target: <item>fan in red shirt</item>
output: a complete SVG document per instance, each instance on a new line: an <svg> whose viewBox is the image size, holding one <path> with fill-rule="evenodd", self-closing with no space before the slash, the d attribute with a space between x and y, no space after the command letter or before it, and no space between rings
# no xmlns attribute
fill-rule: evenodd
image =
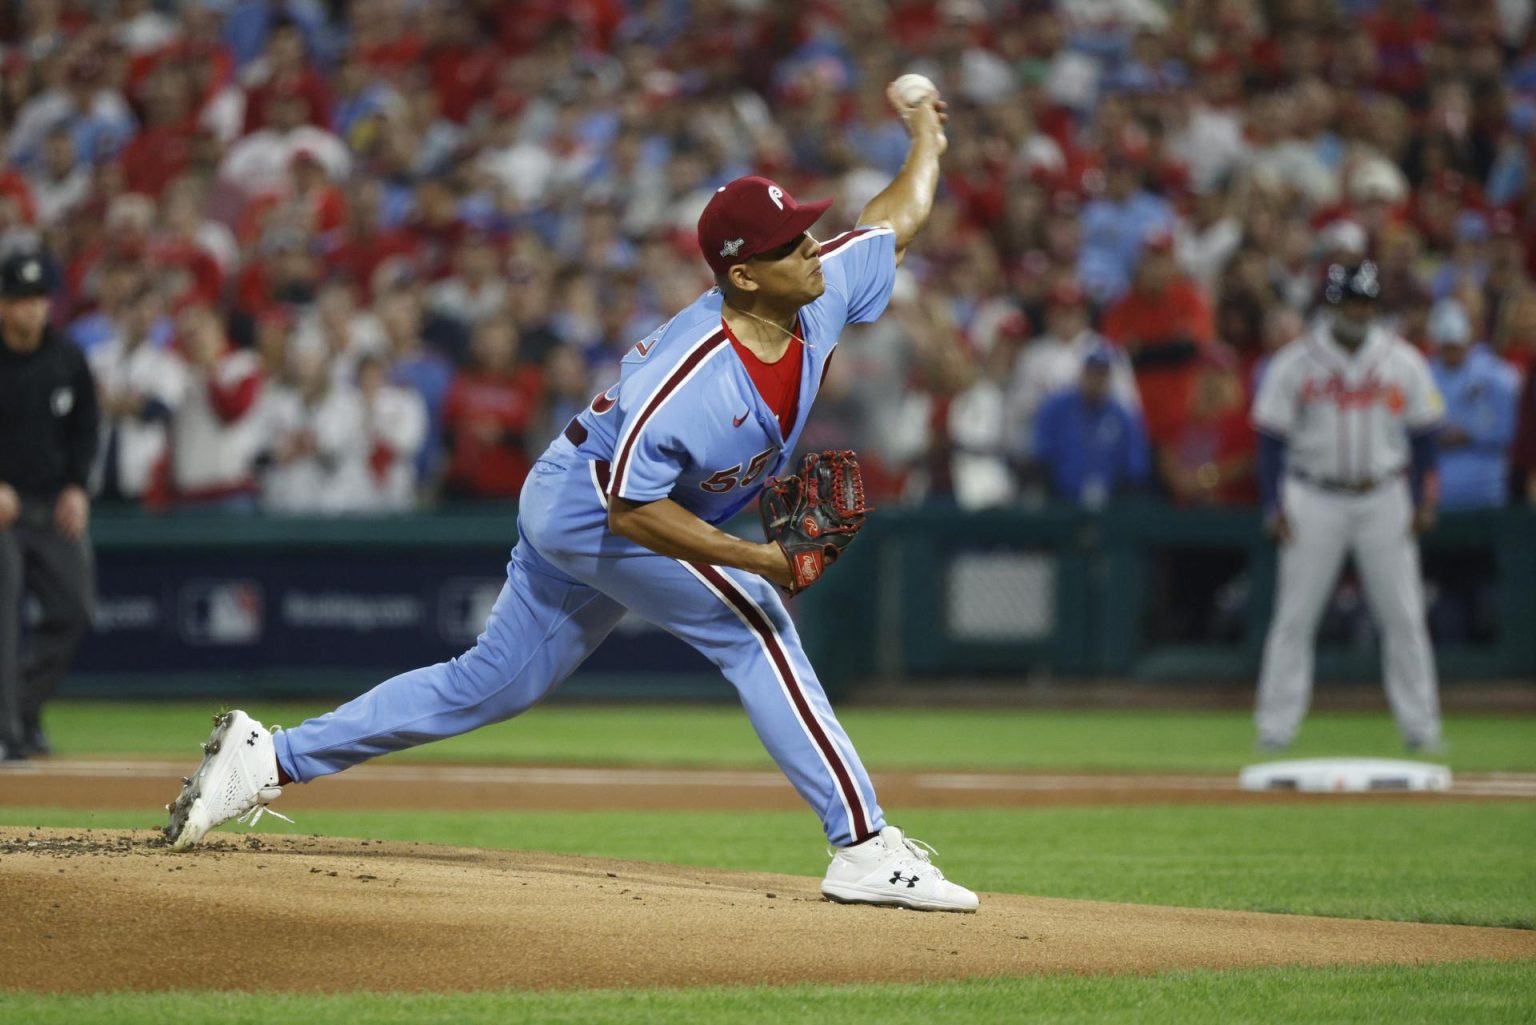
<svg viewBox="0 0 1536 1025"><path fill-rule="evenodd" d="M415 18L409 17L404 5L391 3L370 5L368 16L353 21L351 43L369 66L389 76L396 76L408 71L421 55L425 42Z"/></svg>
<svg viewBox="0 0 1536 1025"><path fill-rule="evenodd" d="M176 232L164 232L150 243L146 256L166 294L180 300L216 303L221 299L224 282L224 272L211 252L196 239Z"/></svg>
<svg viewBox="0 0 1536 1025"><path fill-rule="evenodd" d="M125 148L120 157L128 190L158 198L168 183L187 169L191 158L193 140L197 132L191 82L180 64L164 60L147 74L142 85L141 96L145 113L145 124Z"/></svg>
<svg viewBox="0 0 1536 1025"><path fill-rule="evenodd" d="M1376 85L1380 88L1396 95L1412 94L1423 85L1426 75L1425 57L1441 34L1437 16L1415 0L1387 0L1377 10L1363 16L1362 24L1375 43L1379 61L1379 68Z"/></svg>
<svg viewBox="0 0 1536 1025"><path fill-rule="evenodd" d="M429 75L440 100L443 114L456 123L464 123L475 103L492 93L495 87L497 66L502 56L493 43L478 37L472 12L461 5L446 5L426 26L428 36L425 54Z"/></svg>
<svg viewBox="0 0 1536 1025"><path fill-rule="evenodd" d="M331 180L324 163L312 149L300 148L294 152L289 165L289 183L286 191L264 194L253 198L242 213L237 234L246 244L256 240L272 225L278 223L294 224L324 240L331 240L347 225L347 208L344 194Z"/></svg>
<svg viewBox="0 0 1536 1025"><path fill-rule="evenodd" d="M1257 438L1249 422L1244 383L1238 371L1238 360L1223 346L1215 346L1197 362L1190 414L1166 447L1158 452L1158 468L1175 499L1182 504L1252 505L1258 498L1254 472Z"/></svg>
<svg viewBox="0 0 1536 1025"><path fill-rule="evenodd" d="M501 317L484 320L475 329L471 349L474 365L456 375L446 397L442 418L450 452L446 489L451 496L475 498L516 498L531 466L527 435L539 410L543 386L541 371L532 366L516 364L520 337L511 322Z"/></svg>
<svg viewBox="0 0 1536 1025"><path fill-rule="evenodd" d="M1149 439L1158 449L1169 444L1188 421L1197 369L1197 361L1213 340L1213 312L1198 286L1178 272L1173 256L1171 236L1160 233L1147 240L1132 289L1106 312L1101 331L1129 352L1142 399Z"/></svg>
<svg viewBox="0 0 1536 1025"><path fill-rule="evenodd" d="M334 275L357 283L362 291L361 301L372 302L374 275L386 261L404 259L413 263L418 244L406 231L385 226L382 217L383 187L378 181L364 181L354 185L343 206L346 222L343 230L321 238L326 262Z"/></svg>
<svg viewBox="0 0 1536 1025"><path fill-rule="evenodd" d="M496 17L495 22L499 26L501 46L511 55L527 54L541 48L546 52L568 48L573 53L583 50L607 50L625 13L624 6L615 0L525 0L517 6L517 17ZM694 12L693 18L705 17L704 12Z"/></svg>
<svg viewBox="0 0 1536 1025"><path fill-rule="evenodd" d="M428 280L437 281L452 273L452 258L467 230L467 226L459 217L455 192L446 182L429 178L419 183L416 189L416 212L403 227L403 233L412 240L416 264Z"/></svg>
<svg viewBox="0 0 1536 1025"><path fill-rule="evenodd" d="M264 234L257 247L257 258L246 265L235 281L233 300L237 314L257 321L284 304L303 306L313 302L325 268L314 239L302 230L290 227L272 229Z"/></svg>
<svg viewBox="0 0 1536 1025"><path fill-rule="evenodd" d="M16 216L22 223L29 224L35 223L36 211L30 186L24 176L9 166L0 167L0 198L7 198L14 201Z"/></svg>
<svg viewBox="0 0 1536 1025"><path fill-rule="evenodd" d="M326 80L309 62L302 30L296 23L283 16L270 29L263 57L265 75L246 90L244 133L248 134L268 126L268 107L279 97L299 95L307 101L308 123L326 127L330 124L331 102L330 88Z"/></svg>

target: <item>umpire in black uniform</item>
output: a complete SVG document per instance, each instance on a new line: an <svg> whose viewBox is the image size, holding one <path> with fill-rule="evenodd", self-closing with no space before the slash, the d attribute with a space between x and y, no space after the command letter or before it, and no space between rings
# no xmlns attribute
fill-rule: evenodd
<svg viewBox="0 0 1536 1025"><path fill-rule="evenodd" d="M49 266L36 255L16 254L0 262L0 758L14 760L49 751L39 714L66 671L91 621L95 588L93 563L86 533L89 511L86 483L98 443L99 412L94 381L82 351L50 327ZM28 652L23 659L22 644L24 599L29 592L37 601L42 615L27 632Z"/></svg>

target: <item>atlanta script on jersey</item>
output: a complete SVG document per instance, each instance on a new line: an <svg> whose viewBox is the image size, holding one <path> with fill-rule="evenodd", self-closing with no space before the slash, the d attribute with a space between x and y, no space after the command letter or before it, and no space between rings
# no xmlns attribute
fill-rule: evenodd
<svg viewBox="0 0 1536 1025"><path fill-rule="evenodd" d="M1433 428L1443 416L1443 403L1424 357L1408 343L1375 325L1354 355L1333 340L1328 323L1320 323L1306 335L1279 350L1264 373L1252 413L1256 429L1287 441L1287 468L1308 479L1351 484L1382 480L1404 472L1410 459L1409 435Z"/></svg>

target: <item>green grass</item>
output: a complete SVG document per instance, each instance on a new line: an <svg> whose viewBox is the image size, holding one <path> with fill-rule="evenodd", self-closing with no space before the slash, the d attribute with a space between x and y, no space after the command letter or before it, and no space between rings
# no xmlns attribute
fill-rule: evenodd
<svg viewBox="0 0 1536 1025"><path fill-rule="evenodd" d="M972 1025L995 1022L1061 1025L1222 1025L1308 1023L1335 1025L1438 1025L1475 1022L1481 1025L1529 1024L1536 991L1531 964L1464 963L1419 967L1286 968L1216 972L1186 971L1137 976L1050 976L911 985L812 986L441 994L252 995L233 993L125 993L79 997L0 994L0 1021L45 1025L127 1025L194 1021L204 1025L262 1025L289 1020L318 1025L504 1025L514 1023L652 1025L699 1022L711 1025L823 1025L827 1022L890 1025Z"/></svg>
<svg viewBox="0 0 1536 1025"><path fill-rule="evenodd" d="M850 708L838 714L868 766L883 769L1089 770L1100 771L1233 771L1255 760L1252 727L1247 713L1226 711L1141 712L917 709L883 710ZM743 712L734 707L553 706L535 709L522 718L390 757L431 761L505 761L552 764L640 764L659 766L772 767ZM121 703L63 702L49 707L48 725L60 755L186 756L206 734L211 705L204 703ZM1536 716L1462 715L1446 719L1450 755L1440 760L1461 771L1536 771ZM1311 716L1289 758L1334 755L1401 757L1403 749L1387 714L1319 713ZM312 704L253 703L247 709L262 721L294 725L331 707Z"/></svg>
<svg viewBox="0 0 1536 1025"><path fill-rule="evenodd" d="M948 874L979 889L1098 900L1536 928L1536 803L1384 801L969 810L888 808L893 820L940 847ZM1223 1025L1234 1023L1529 1023L1536 1020L1536 964L1526 963L1165 973L1143 976L1053 976L921 985L405 995L339 994L120 993L84 998L0 993L0 1022L45 1025L130 1025L140 1022L260 1023L291 1019L317 1025L550 1022L679 1023L1009 1023ZM1248 715L1236 712L1170 712L879 710L853 708L839 713L869 766L878 769L1231 772L1255 759ZM293 828L267 818L263 830L539 850L818 876L826 863L811 813L303 812ZM553 706L518 720L391 758L514 763L770 767L739 709ZM206 703L132 704L69 702L50 707L49 725L61 755L194 757L211 709ZM1536 771L1536 717L1455 716L1448 719L1449 763L1458 771ZM1294 756L1402 754L1386 714L1319 713L1310 718ZM94 812L0 807L0 823L146 829L162 822L159 810ZM326 707L261 703L249 707L260 718L292 725Z"/></svg>
<svg viewBox="0 0 1536 1025"><path fill-rule="evenodd" d="M1536 804L1380 803L1337 804L941 810L902 812L897 821L944 852L940 862L953 879L982 890L1097 900L1319 915L1536 928ZM267 818L262 832L355 836L491 848L508 848L818 876L827 865L814 818L801 812L445 812L305 811L292 826ZM0 808L0 822L23 826L147 828L164 820L159 813Z"/></svg>

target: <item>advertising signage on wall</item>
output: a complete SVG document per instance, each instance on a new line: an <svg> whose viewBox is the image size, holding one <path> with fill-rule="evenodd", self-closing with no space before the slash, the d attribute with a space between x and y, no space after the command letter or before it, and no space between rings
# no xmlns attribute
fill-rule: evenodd
<svg viewBox="0 0 1536 1025"><path fill-rule="evenodd" d="M233 554L211 560L206 552L106 551L99 556L98 607L93 634L81 648L75 671L96 675L273 669L283 667L401 670L453 657L473 645L505 581L494 560L472 552L390 552L387 556L357 551ZM713 673L711 665L685 645L639 619L626 619L583 668L607 674Z"/></svg>

